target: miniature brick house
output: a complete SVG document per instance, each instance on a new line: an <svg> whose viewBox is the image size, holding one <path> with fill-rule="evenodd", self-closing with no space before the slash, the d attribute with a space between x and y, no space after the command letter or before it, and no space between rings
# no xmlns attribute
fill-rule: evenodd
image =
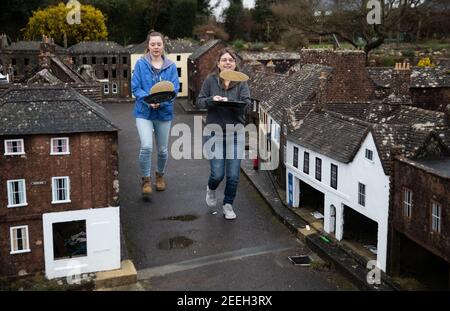
<svg viewBox="0 0 450 311"><path fill-rule="evenodd" d="M75 272L82 273L120 268L120 230L118 198L118 130L102 107L68 87L58 86L12 86L0 98L0 235L0 276L17 276L44 272L48 278L63 277Z"/></svg>
<svg viewBox="0 0 450 311"><path fill-rule="evenodd" d="M210 40L201 46L197 49L189 56L188 61L188 99L190 103L194 106L196 105L196 100L199 94L204 81L214 68L218 58L220 51L225 48L224 42L220 40Z"/></svg>
<svg viewBox="0 0 450 311"><path fill-rule="evenodd" d="M390 214L391 237L390 250L390 274L397 276L416 276L433 289L450 289L450 171L450 130L443 129L431 135L422 149L420 157L409 159L400 155L393 162L394 173L392 193L393 201Z"/></svg>
<svg viewBox="0 0 450 311"><path fill-rule="evenodd" d="M84 65L91 65L95 71L95 76L103 83L103 97L110 100L130 97L131 93L131 63L129 50L114 42L110 41L84 41L70 47L68 50L72 57L73 65L77 68Z"/></svg>
<svg viewBox="0 0 450 311"><path fill-rule="evenodd" d="M14 42L10 45L5 44L0 50L0 63L3 67L4 74L9 73L13 77L12 82L18 82L30 73L38 63L38 60L41 49L41 41L17 41L19 42ZM67 50L60 46L53 43L53 54L63 59L67 57Z"/></svg>

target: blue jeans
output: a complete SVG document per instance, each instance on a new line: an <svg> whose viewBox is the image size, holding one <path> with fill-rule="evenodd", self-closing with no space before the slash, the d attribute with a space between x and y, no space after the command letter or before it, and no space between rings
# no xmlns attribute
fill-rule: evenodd
<svg viewBox="0 0 450 311"><path fill-rule="evenodd" d="M136 118L136 124L140 139L141 144L139 158L139 164L141 173L143 177L147 177L151 176L151 162L153 139L153 129L155 133L156 146L158 151L157 172L161 174L164 174L168 156L168 143L171 124L172 121L148 120L146 119Z"/></svg>
<svg viewBox="0 0 450 311"><path fill-rule="evenodd" d="M244 148L244 139L233 133L234 137L226 136L215 136L216 142L215 146L220 150L214 150L214 154L219 155L218 157L210 157L210 174L208 184L209 189L216 190L226 175L226 186L225 188L223 204L233 204L237 191L237 187L239 182L240 172L240 166ZM228 150L228 156L226 155ZM212 137L207 138L211 139Z"/></svg>

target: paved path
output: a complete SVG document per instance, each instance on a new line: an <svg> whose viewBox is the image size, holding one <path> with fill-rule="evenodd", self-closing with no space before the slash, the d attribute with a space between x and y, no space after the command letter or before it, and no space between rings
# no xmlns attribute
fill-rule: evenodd
<svg viewBox="0 0 450 311"><path fill-rule="evenodd" d="M169 158L167 173L168 190L164 192L156 192L150 202L144 202L140 197L140 185L137 159L139 147L139 141L132 112L132 105L122 104L107 104L106 107L121 130L119 134L121 213L121 220L129 255L135 264L141 285L148 290L335 290L346 286L346 282L333 272L310 267L301 267L292 265L287 257L292 255L309 254L309 250L272 214L270 209L248 180L242 174L234 207L239 218L233 221L228 221L223 218L220 205L215 209L216 215L204 203L205 189L209 171L208 160L192 160L188 159L176 160ZM182 109L177 104L175 124L184 123L193 128L193 115L184 114ZM223 182L219 190L221 200L224 187ZM170 147L177 137L171 137ZM153 165L157 162L154 155Z"/></svg>

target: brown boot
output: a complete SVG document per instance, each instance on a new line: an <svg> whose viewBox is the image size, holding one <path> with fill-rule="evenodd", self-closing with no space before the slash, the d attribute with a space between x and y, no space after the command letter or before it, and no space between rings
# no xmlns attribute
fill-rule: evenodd
<svg viewBox="0 0 450 311"><path fill-rule="evenodd" d="M152 194L152 190L151 177L143 177L142 180L142 196L144 197L148 197Z"/></svg>
<svg viewBox="0 0 450 311"><path fill-rule="evenodd" d="M163 174L158 174L160 173L156 172L156 190L159 191L164 191L166 189L166 185L165 181L163 177Z"/></svg>

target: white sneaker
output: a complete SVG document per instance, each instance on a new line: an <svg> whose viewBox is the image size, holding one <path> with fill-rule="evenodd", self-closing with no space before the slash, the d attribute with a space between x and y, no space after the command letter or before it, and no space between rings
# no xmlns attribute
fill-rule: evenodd
<svg viewBox="0 0 450 311"><path fill-rule="evenodd" d="M209 189L209 186L207 186L206 193L206 203L208 206L209 207L213 207L217 205L216 191L214 190Z"/></svg>
<svg viewBox="0 0 450 311"><path fill-rule="evenodd" d="M223 206L223 212L225 219L230 219L228 220L235 219L237 217L233 210L233 208L231 204L226 204L224 205Z"/></svg>

